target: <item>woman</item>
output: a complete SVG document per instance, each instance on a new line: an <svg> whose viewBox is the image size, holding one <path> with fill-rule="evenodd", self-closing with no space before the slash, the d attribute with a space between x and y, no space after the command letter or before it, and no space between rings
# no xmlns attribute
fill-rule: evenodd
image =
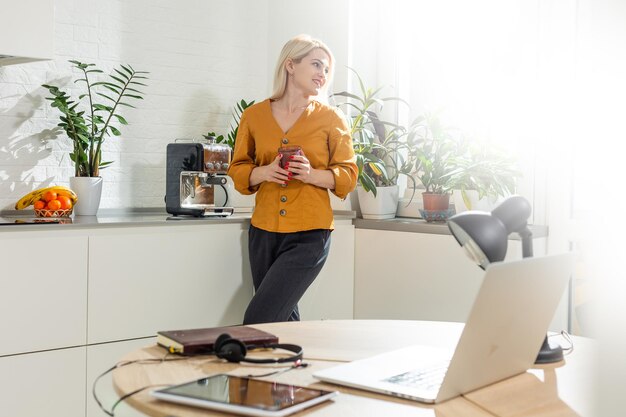
<svg viewBox="0 0 626 417"><path fill-rule="evenodd" d="M232 162L228 173L233 179L236 189L243 194L258 194L249 232L249 253L255 293L245 313L244 324L299 320L297 303L321 270L328 255L333 219L328 190L343 199L355 188L358 173L348 126L338 110L321 102L331 81L334 63L331 51L321 42L304 34L291 40L283 47L276 68L273 93L271 97L246 109L241 118ZM291 156L281 169L279 147L299 145L303 154Z"/></svg>

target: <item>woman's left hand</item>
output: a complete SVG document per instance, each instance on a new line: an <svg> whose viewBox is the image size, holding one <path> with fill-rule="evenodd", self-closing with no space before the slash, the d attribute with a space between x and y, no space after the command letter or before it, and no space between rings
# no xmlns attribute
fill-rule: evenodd
<svg viewBox="0 0 626 417"><path fill-rule="evenodd" d="M313 171L315 171L311 166L309 161L305 155L292 155L286 168L289 172L290 179L296 179L301 181L305 183L311 183L313 179Z"/></svg>

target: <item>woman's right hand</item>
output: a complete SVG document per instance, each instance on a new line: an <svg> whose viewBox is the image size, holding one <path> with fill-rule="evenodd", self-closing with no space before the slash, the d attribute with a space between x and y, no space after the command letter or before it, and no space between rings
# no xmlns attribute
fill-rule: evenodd
<svg viewBox="0 0 626 417"><path fill-rule="evenodd" d="M290 178L288 171L280 167L280 161L283 156L279 154L270 164L254 168L251 173L250 178L250 186L255 186L265 181L278 183L279 184L285 184Z"/></svg>

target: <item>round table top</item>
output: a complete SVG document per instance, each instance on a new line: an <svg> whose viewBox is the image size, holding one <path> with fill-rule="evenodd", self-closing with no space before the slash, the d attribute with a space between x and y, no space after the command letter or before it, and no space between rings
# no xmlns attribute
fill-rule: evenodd
<svg viewBox="0 0 626 417"><path fill-rule="evenodd" d="M590 377L594 347L592 340L574 337L576 348L562 363L539 366L526 373L434 406L355 389L320 382L312 376L313 372L335 365L416 344L450 348L455 346L463 329L463 323L389 320L330 320L260 324L252 326L278 336L281 343L292 343L303 347L305 361L311 366L292 370L266 378L275 381L340 391L341 396L293 415L336 416L380 416L407 415L441 417L453 416L484 417L499 415L510 415L513 410L516 416L591 415ZM264 365L228 363L213 356L194 356L183 360L132 364L113 370L113 385L120 396L144 387L182 383L217 373L227 373L235 375L258 375L277 369L284 369L285 365ZM151 416L215 416L227 414L160 401L153 398L147 389L129 397L126 401L135 408ZM131 352L120 360L176 358L157 345L152 345ZM277 352L268 351L257 354L275 356ZM524 393L514 396L518 402L512 400L511 391Z"/></svg>

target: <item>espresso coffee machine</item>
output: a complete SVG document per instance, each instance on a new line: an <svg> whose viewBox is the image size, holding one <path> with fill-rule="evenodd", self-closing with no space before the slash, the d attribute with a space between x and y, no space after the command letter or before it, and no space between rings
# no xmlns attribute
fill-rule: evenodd
<svg viewBox="0 0 626 417"><path fill-rule="evenodd" d="M179 218L209 216L227 216L232 214L235 209L226 206L228 202L228 195L224 186L227 182L225 177L231 158L231 149L226 145L216 143L214 137L207 140L200 141L181 139L167 145L166 164L166 194L165 199L167 212ZM226 200L223 207L215 207L215 187L221 187L225 190Z"/></svg>

